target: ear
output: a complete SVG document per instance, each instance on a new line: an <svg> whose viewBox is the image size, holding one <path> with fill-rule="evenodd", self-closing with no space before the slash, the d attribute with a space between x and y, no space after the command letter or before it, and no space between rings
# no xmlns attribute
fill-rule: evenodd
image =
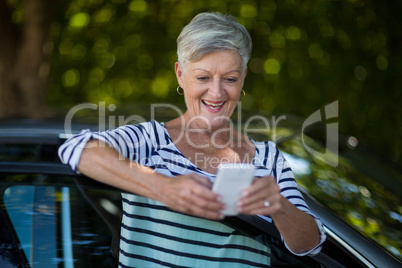
<svg viewBox="0 0 402 268"><path fill-rule="evenodd" d="M183 79L183 71L181 67L179 62L176 62L175 65L175 71L178 83L180 87L182 87Z"/></svg>

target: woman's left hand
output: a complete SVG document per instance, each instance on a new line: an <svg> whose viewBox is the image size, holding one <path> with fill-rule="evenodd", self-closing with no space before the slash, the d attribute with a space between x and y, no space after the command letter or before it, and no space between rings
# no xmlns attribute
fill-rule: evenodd
<svg viewBox="0 0 402 268"><path fill-rule="evenodd" d="M276 182L275 178L271 176L268 176L260 178L255 178L253 182L249 187L242 191L242 195L237 204L238 213L253 214L268 215L272 215L280 212L283 208L283 197L280 193L280 189Z"/></svg>
<svg viewBox="0 0 402 268"><path fill-rule="evenodd" d="M292 204L283 196L280 193L280 189L276 182L275 178L268 176L269 177L256 178L251 185L242 192L242 196L237 204L238 213L252 214L269 215L274 221L276 226L290 249L297 253L305 252L315 247L319 243L320 239L318 227L313 217L297 208Z"/></svg>

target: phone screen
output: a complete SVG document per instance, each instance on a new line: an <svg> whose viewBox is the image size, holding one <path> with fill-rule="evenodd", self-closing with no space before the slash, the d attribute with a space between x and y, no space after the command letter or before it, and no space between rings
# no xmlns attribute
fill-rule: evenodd
<svg viewBox="0 0 402 268"><path fill-rule="evenodd" d="M241 191L248 187L251 183L254 177L255 166L251 164L239 163L226 163L224 164L220 164L219 169L217 173L216 179L213 185L212 191L217 193L221 195L223 201L226 205L226 209L222 211L223 214L228 216L237 215L236 204L241 195Z"/></svg>

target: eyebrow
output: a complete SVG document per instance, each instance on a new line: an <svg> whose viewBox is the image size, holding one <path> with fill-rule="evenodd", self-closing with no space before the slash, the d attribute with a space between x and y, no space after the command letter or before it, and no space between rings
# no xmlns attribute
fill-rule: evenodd
<svg viewBox="0 0 402 268"><path fill-rule="evenodd" d="M241 74L242 73L238 70L233 70L229 71L223 74L226 75L230 73L235 72L236 72ZM196 68L192 70L194 71L199 70L204 71L208 73L211 73L207 70L202 68Z"/></svg>

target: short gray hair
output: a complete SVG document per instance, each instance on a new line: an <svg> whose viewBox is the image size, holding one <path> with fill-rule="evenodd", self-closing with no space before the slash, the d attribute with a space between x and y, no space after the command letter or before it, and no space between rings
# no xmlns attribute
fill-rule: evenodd
<svg viewBox="0 0 402 268"><path fill-rule="evenodd" d="M185 26L177 39L177 50L178 60L182 68L184 69L187 62L195 62L199 60L205 55L212 52L228 50L234 50L243 58L243 71L245 70L248 60L249 60L252 48L252 41L250 36L245 27L238 23L232 15L207 12L196 15L189 24Z"/></svg>

